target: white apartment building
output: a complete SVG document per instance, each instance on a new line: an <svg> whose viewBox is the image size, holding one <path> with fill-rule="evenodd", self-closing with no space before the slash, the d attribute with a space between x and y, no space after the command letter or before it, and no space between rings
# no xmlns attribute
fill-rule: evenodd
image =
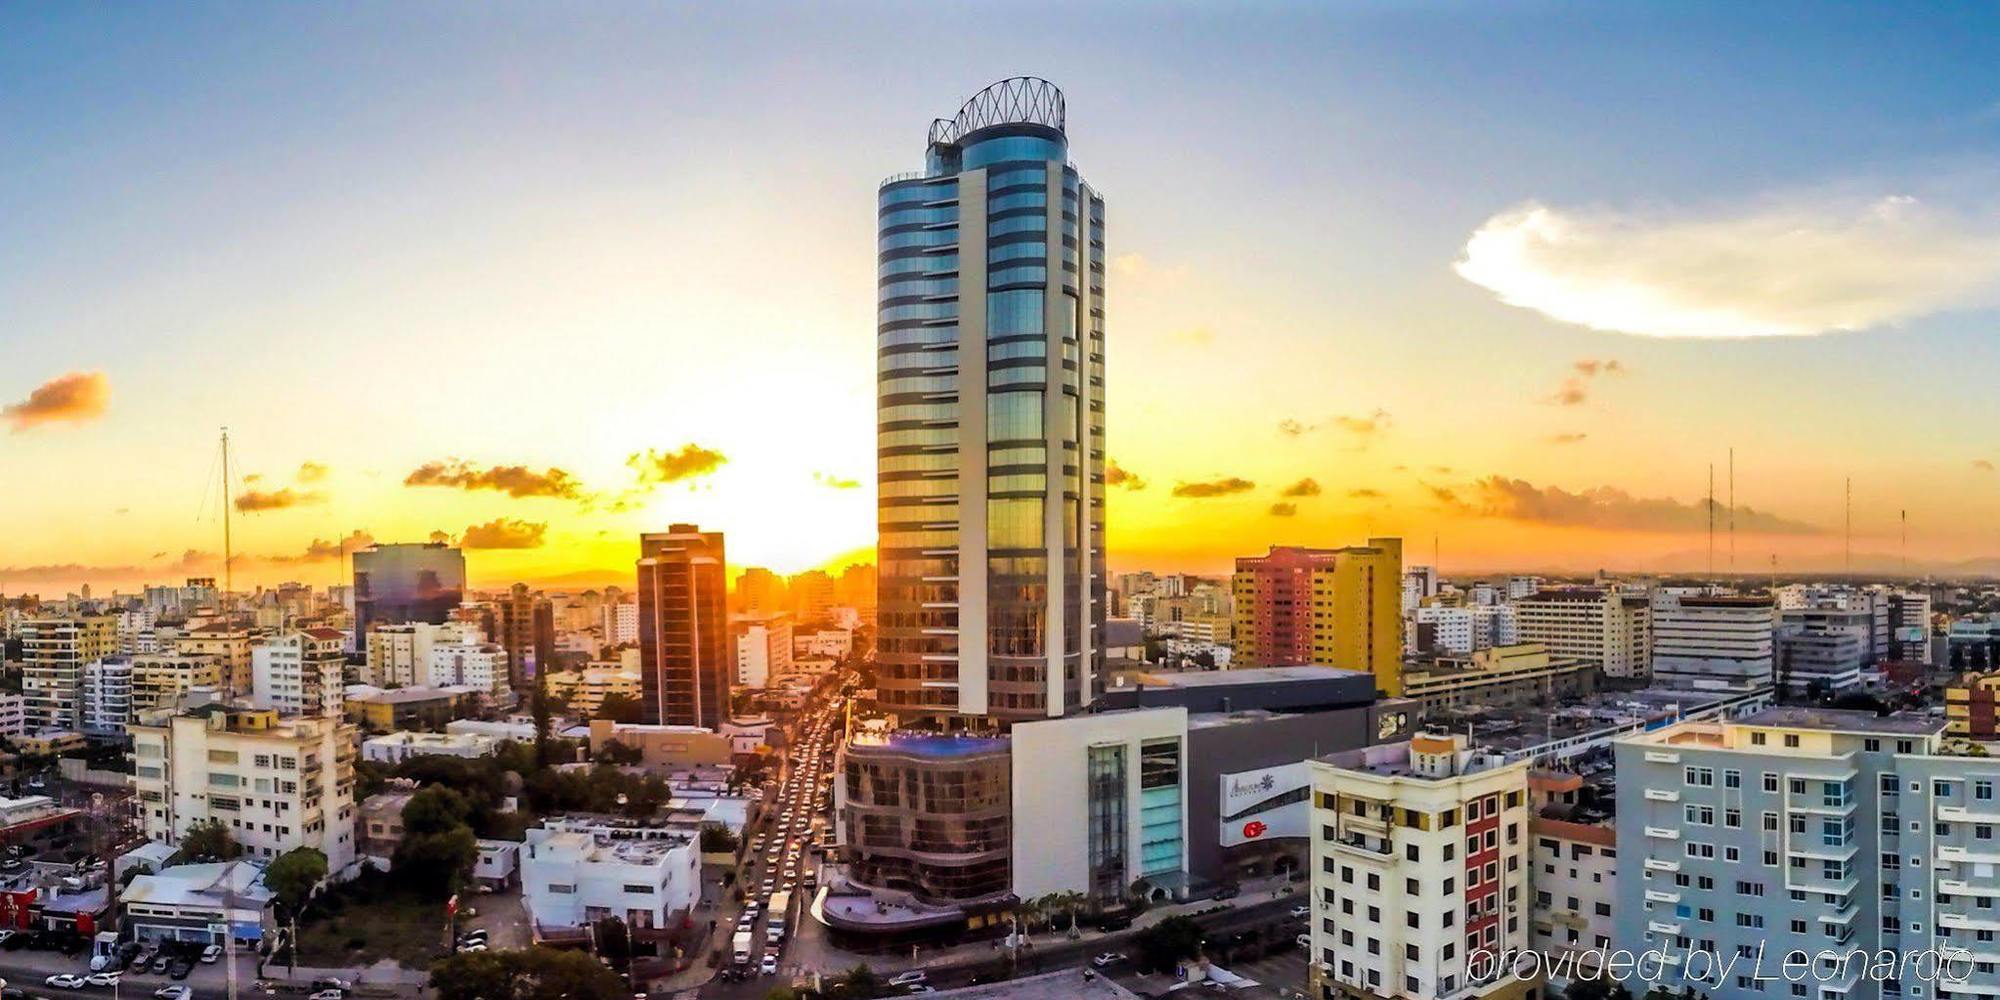
<svg viewBox="0 0 2000 1000"><path fill-rule="evenodd" d="M580 929L606 917L619 917L636 933L667 928L699 900L701 889L700 845L687 834L656 827L590 818L555 818L528 832L520 857L522 891L536 941L549 932Z"/></svg>
<svg viewBox="0 0 2000 1000"><path fill-rule="evenodd" d="M641 676L636 664L630 666L608 663L591 664L580 671L554 671L545 676L544 682L550 695L566 698L570 713L587 718L595 716L606 698L614 694L637 700L643 695Z"/></svg>
<svg viewBox="0 0 2000 1000"><path fill-rule="evenodd" d="M362 682L379 687L423 685L431 667L433 646L443 643L476 643L486 638L470 623L453 621L440 624L418 623L376 625L370 629L365 641L366 665L362 673Z"/></svg>
<svg viewBox="0 0 2000 1000"><path fill-rule="evenodd" d="M334 629L314 628L293 631L265 638L252 649L252 700L257 707L274 709L284 714L339 718L343 712L344 633Z"/></svg>
<svg viewBox="0 0 2000 1000"><path fill-rule="evenodd" d="M1407 566L1403 574L1402 589L1402 611L1405 616L1410 615L1427 599L1435 596L1438 592L1438 577L1434 566Z"/></svg>
<svg viewBox="0 0 2000 1000"><path fill-rule="evenodd" d="M1541 577L1529 575L1515 575L1509 577L1506 587L1507 600L1512 601L1537 593L1542 587L1543 581Z"/></svg>
<svg viewBox="0 0 2000 1000"><path fill-rule="evenodd" d="M222 623L210 623L191 628L176 641L176 650L183 654L215 657L222 665L223 685L231 697L250 697L253 692L252 634L244 628L234 628Z"/></svg>
<svg viewBox="0 0 2000 1000"><path fill-rule="evenodd" d="M614 646L632 644L638 642L638 610L636 601L620 601L606 604L600 609L602 637L605 644Z"/></svg>
<svg viewBox="0 0 2000 1000"><path fill-rule="evenodd" d="M1311 759L1313 804L1309 992L1317 996L1378 1000L1391 997L1448 1000L1525 996L1539 984L1500 974L1492 956L1528 947L1529 840L1528 765L1467 747L1463 736L1426 734L1404 741Z"/></svg>
<svg viewBox="0 0 2000 1000"><path fill-rule="evenodd" d="M28 728L78 731L82 725L83 684L86 664L117 653L116 617L87 615L70 617L27 619L17 631L23 646L23 686Z"/></svg>
<svg viewBox="0 0 2000 1000"><path fill-rule="evenodd" d="M843 628L825 628L810 632L793 633L793 654L799 656L821 656L843 659L851 653L853 642L853 631Z"/></svg>
<svg viewBox="0 0 2000 1000"><path fill-rule="evenodd" d="M223 664L213 656L178 653L170 651L138 654L131 657L132 671L132 703L134 712L152 709L177 709L192 689L201 688L220 690L226 680Z"/></svg>
<svg viewBox="0 0 2000 1000"><path fill-rule="evenodd" d="M9 693L0 693L0 736L15 738L25 735L28 730L27 723L26 700L22 695Z"/></svg>
<svg viewBox="0 0 2000 1000"><path fill-rule="evenodd" d="M1534 771L1529 776L1531 803L1530 833L1533 839L1530 882L1536 894L1531 910L1533 949L1558 961L1560 968L1597 969L1616 932L1613 916L1617 882L1616 834L1608 811L1585 812L1577 801L1586 781L1582 776L1568 772Z"/></svg>
<svg viewBox="0 0 2000 1000"><path fill-rule="evenodd" d="M92 736L122 735L131 719L134 705L133 690L134 667L130 658L123 656L112 656L91 662L85 666L82 698L81 731Z"/></svg>
<svg viewBox="0 0 2000 1000"><path fill-rule="evenodd" d="M272 709L229 709L212 705L176 714L163 710L141 713L128 730L133 739L134 787L141 829L149 839L175 845L192 824L219 820L252 858L270 859L298 847L313 847L325 853L334 878L350 877L355 870L354 727L335 718L282 717Z"/></svg>
<svg viewBox="0 0 2000 1000"><path fill-rule="evenodd" d="M1433 652L1468 653L1498 645L1511 645L1520 640L1515 607L1504 604L1490 604L1466 607L1426 605L1417 609L1415 620L1419 625L1428 624L1434 629Z"/></svg>
<svg viewBox="0 0 2000 1000"><path fill-rule="evenodd" d="M760 689L769 686L772 678L790 672L793 661L793 629L789 615L781 612L732 615L730 624L735 643L736 663L735 686Z"/></svg>
<svg viewBox="0 0 2000 1000"><path fill-rule="evenodd" d="M1536 591L1513 602L1520 641L1541 643L1554 656L1593 662L1610 678L1644 678L1649 674L1650 606L1643 594L1624 593L1614 588L1562 588Z"/></svg>
<svg viewBox="0 0 2000 1000"><path fill-rule="evenodd" d="M1748 693L1768 686L1773 682L1775 613L1772 599L1761 596L1706 596L1656 590L1651 599L1651 671L1658 686L1713 692Z"/></svg>
<svg viewBox="0 0 2000 1000"><path fill-rule="evenodd" d="M430 647L424 683L432 687L461 686L473 688L485 694L501 694L510 690L506 650L501 645L475 640L469 641L438 642Z"/></svg>

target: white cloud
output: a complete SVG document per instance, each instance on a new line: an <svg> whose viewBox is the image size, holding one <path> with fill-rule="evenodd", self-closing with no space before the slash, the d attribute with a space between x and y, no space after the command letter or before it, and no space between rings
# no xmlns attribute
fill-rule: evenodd
<svg viewBox="0 0 2000 1000"><path fill-rule="evenodd" d="M1662 337L1730 338L1809 335L1871 328L1953 308L1992 304L2000 281L2000 222L1992 211L1957 212L1899 195L1864 201L1823 196L1796 198L1743 212L1707 217L1650 217L1604 211L1566 210L1532 202L1492 217L1472 234L1454 268L1460 276L1495 293L1502 301L1565 322L1601 330Z"/></svg>

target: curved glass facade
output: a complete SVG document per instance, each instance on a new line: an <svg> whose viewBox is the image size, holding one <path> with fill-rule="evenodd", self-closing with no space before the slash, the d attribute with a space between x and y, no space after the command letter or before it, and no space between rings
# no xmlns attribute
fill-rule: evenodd
<svg viewBox="0 0 2000 1000"><path fill-rule="evenodd" d="M878 194L878 694L880 707L902 718L931 717L949 728L1002 728L1014 721L1059 716L1085 707L1103 691L1101 637L1104 611L1103 203L1068 162L1061 93L1043 81L1006 81L969 100L956 119L935 126L924 174L885 183Z"/></svg>

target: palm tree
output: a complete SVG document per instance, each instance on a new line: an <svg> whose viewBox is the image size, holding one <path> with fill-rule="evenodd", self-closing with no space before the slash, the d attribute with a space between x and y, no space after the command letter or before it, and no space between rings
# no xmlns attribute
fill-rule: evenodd
<svg viewBox="0 0 2000 1000"><path fill-rule="evenodd" d="M1069 919L1068 931L1073 933L1077 930L1078 910L1087 905L1089 898L1087 894L1072 889L1051 894L1047 899L1050 910L1059 910L1065 913Z"/></svg>

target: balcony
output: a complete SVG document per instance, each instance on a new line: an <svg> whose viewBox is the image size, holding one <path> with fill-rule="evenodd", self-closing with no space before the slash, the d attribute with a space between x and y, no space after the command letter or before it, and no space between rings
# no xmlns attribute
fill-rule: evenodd
<svg viewBox="0 0 2000 1000"><path fill-rule="evenodd" d="M1679 903L1682 895L1676 891L1649 889L1644 892L1645 900L1651 902L1675 904Z"/></svg>
<svg viewBox="0 0 2000 1000"><path fill-rule="evenodd" d="M1649 921L1646 928L1650 931L1670 935L1678 935L1681 931L1683 925L1679 922Z"/></svg>
<svg viewBox="0 0 2000 1000"><path fill-rule="evenodd" d="M1679 861L1649 857L1644 860L1644 868L1654 871L1675 872L1680 871L1682 866Z"/></svg>
<svg viewBox="0 0 2000 1000"><path fill-rule="evenodd" d="M1649 838L1653 838L1673 840L1680 840L1681 834L1677 829L1651 826L1645 826L1644 835Z"/></svg>
<svg viewBox="0 0 2000 1000"><path fill-rule="evenodd" d="M1644 792L1644 796L1647 800L1672 803L1680 801L1680 794L1676 791L1657 788L1647 788Z"/></svg>
<svg viewBox="0 0 2000 1000"><path fill-rule="evenodd" d="M1946 822L1964 822L1988 824L2000 824L2000 807L1990 802L1979 808L1970 808L1963 806L1941 805L1936 808L1936 816L1938 820Z"/></svg>
<svg viewBox="0 0 2000 1000"><path fill-rule="evenodd" d="M1676 764L1680 762L1680 756L1677 752L1660 750L1647 750L1644 755L1645 761L1649 763Z"/></svg>
<svg viewBox="0 0 2000 1000"><path fill-rule="evenodd" d="M1332 845L1336 850L1363 855L1372 861L1393 856L1392 844L1385 839L1377 837L1373 838L1358 834L1350 833L1332 841Z"/></svg>

